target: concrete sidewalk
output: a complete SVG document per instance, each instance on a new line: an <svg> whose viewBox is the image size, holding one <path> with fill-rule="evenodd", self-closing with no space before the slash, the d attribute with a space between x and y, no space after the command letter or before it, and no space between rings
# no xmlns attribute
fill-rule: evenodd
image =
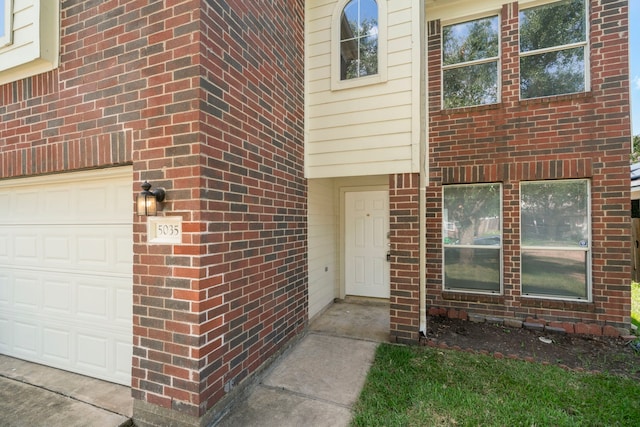
<svg viewBox="0 0 640 427"><path fill-rule="evenodd" d="M22 427L93 426L116 427L128 423L131 416L133 402L129 388L119 385L0 355L0 425L8 427Z"/></svg>
<svg viewBox="0 0 640 427"><path fill-rule="evenodd" d="M246 401L236 406L228 417L222 420L219 425L224 427L239 426L283 427L288 426L347 426L351 418L351 409L357 399L372 361L377 343L353 339L309 333L291 352L283 358L254 390Z"/></svg>
<svg viewBox="0 0 640 427"><path fill-rule="evenodd" d="M336 303L311 324L310 331L293 350L277 362L254 389L247 400L235 406L230 414L218 424L223 427L274 426L347 426L351 419L353 406L359 396L379 342L386 341L389 329L388 305Z"/></svg>
<svg viewBox="0 0 640 427"><path fill-rule="evenodd" d="M309 333L269 368L260 383L250 390L247 399L239 403L218 423L222 426L345 426L350 423L352 406L356 401L372 362L377 344L387 340L389 328L389 305L336 303L310 324ZM116 427L130 424L133 404L130 388L0 355L0 425L10 427L36 426L59 427L87 426Z"/></svg>

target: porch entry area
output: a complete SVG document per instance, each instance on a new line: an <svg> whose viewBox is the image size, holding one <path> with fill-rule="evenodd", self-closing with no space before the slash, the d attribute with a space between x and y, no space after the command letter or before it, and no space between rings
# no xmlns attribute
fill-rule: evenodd
<svg viewBox="0 0 640 427"><path fill-rule="evenodd" d="M314 319L336 300L357 300L387 305L390 294L390 265L388 261L389 243L389 177L385 175L362 177L317 179L309 180L309 318ZM387 322L389 313L387 309Z"/></svg>

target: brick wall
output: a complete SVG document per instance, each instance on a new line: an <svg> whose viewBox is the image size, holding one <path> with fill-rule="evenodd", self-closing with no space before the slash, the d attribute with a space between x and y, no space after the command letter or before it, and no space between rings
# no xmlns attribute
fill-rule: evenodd
<svg viewBox="0 0 640 427"><path fill-rule="evenodd" d="M629 146L630 138L627 1L591 1L589 23L591 90L585 93L519 101L518 3L503 5L501 16L501 101L496 105L442 111L440 106L441 86L441 29L438 21L428 23L429 104L429 186L427 190L427 304L432 308L523 319L537 318L551 321L580 322L628 328L630 311ZM568 302L522 297L520 291L520 234L519 185L521 181L586 177L591 180L592 238L592 302ZM503 294L496 296L442 291L442 184L500 182L503 186Z"/></svg>
<svg viewBox="0 0 640 427"><path fill-rule="evenodd" d="M184 40L176 40L176 32L164 34L165 43L177 47L173 56L164 49L159 53L168 59L180 53L183 57L172 61L193 66L181 70L187 81L178 84L172 71L154 78L182 88L173 98L178 104L160 125L179 132L171 136L150 129L146 144L139 146L142 179L152 178L169 189L172 205L166 215L181 215L190 234L186 244L172 248L144 246L144 229L140 229L136 253L139 257L140 299L135 306L139 326L136 347L134 395L138 400L134 417L138 421L173 415L150 408L144 401L194 418L213 419L218 415L210 409L304 329L307 318L306 205L306 182L303 177L303 12L302 1L249 3L233 0L228 2L202 2L200 11L189 19L200 21L184 34ZM176 123L176 117L191 122L187 127Z"/></svg>
<svg viewBox="0 0 640 427"><path fill-rule="evenodd" d="M303 176L304 122L304 54L304 3L300 0L265 2L212 2L204 8L202 20L201 69L202 189L200 195L203 203L200 222L207 225L207 240L202 242L202 250L208 254L200 261L207 275L225 278L206 292L221 299L216 306L201 311L202 316L221 319L221 324L202 325L202 376L204 407L208 408L222 397L224 393L252 373L304 328L307 320L307 184Z"/></svg>
<svg viewBox="0 0 640 427"><path fill-rule="evenodd" d="M389 176L390 241L391 262L390 275L390 328L391 340L397 342L414 343L418 340L419 320L420 255L419 247L420 243L419 234L419 174L397 174Z"/></svg>
<svg viewBox="0 0 640 427"><path fill-rule="evenodd" d="M302 1L262 2L185 0L145 2L129 0L65 0L61 6L61 65L54 71L0 86L0 178L133 164L132 202L143 179L168 191L161 215L183 217L183 245L147 245L146 218L134 217L134 271L132 393L135 398L134 417L141 423L198 423L208 410L288 343L305 326L307 315L306 212L306 182L303 177L303 44L304 6Z"/></svg>

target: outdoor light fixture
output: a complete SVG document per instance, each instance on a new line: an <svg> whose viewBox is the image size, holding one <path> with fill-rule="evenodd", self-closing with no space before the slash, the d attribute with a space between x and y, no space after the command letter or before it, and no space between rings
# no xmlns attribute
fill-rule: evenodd
<svg viewBox="0 0 640 427"><path fill-rule="evenodd" d="M141 186L143 190L137 197L136 203L137 205L137 214L141 216L155 216L157 213L157 203L165 200L165 191L160 188L150 192L151 185L146 180Z"/></svg>

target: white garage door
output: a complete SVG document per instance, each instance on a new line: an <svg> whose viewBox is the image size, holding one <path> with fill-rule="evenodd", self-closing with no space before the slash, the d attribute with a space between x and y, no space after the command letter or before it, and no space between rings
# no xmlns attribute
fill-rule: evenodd
<svg viewBox="0 0 640 427"><path fill-rule="evenodd" d="M127 167L84 172L0 181L0 353L110 381L130 385L132 343L132 169Z"/></svg>

